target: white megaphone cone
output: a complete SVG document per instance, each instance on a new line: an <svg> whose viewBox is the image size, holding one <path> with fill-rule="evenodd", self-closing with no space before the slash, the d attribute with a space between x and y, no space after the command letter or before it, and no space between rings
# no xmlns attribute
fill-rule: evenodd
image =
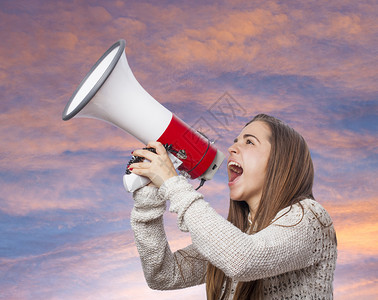
<svg viewBox="0 0 378 300"><path fill-rule="evenodd" d="M72 96L64 109L62 116L63 120L68 120L74 117L80 117L93 118L105 121L122 129L129 133L145 144L151 141L158 141L166 145L170 145L173 153L179 153L180 161L169 152L175 167L189 175L193 179L198 177L203 180L208 180L212 178L224 159L224 155L213 146L211 142L178 118L147 93L135 78L127 62L125 51L125 40L120 40L110 47L91 69ZM146 178L132 174L124 176L124 186L129 191L133 191L149 182Z"/></svg>

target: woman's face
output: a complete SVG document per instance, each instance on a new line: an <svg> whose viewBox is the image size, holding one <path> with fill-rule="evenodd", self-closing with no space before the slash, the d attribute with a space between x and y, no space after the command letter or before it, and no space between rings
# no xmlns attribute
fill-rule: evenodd
<svg viewBox="0 0 378 300"><path fill-rule="evenodd" d="M269 158L271 147L270 139L271 133L269 126L262 121L254 121L245 127L240 134L235 140L233 145L228 150L230 155L228 161L228 171L230 194L231 200L246 201L251 209L255 211L261 198L262 190L266 174L267 164Z"/></svg>

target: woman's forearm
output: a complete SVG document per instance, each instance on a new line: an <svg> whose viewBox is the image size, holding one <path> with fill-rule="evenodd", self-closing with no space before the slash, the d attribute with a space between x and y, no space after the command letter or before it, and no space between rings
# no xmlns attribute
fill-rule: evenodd
<svg viewBox="0 0 378 300"><path fill-rule="evenodd" d="M206 270L206 263L199 255L192 246L186 248L172 253L168 243L163 224L163 216L165 209L165 201L156 197L156 191L149 187L144 190L134 194L135 204L131 216L131 223L135 238L135 242L140 256L145 277L150 288L162 290L176 289L201 284Z"/></svg>

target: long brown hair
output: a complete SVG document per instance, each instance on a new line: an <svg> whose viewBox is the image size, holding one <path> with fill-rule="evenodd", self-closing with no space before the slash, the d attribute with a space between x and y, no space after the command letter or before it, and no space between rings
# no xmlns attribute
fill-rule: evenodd
<svg viewBox="0 0 378 300"><path fill-rule="evenodd" d="M260 231L270 225L273 219L279 211L286 207L290 206L306 198L314 199L312 191L314 172L311 156L307 145L303 137L290 127L281 121L271 116L263 114L259 114L244 126L246 126L255 121L262 121L269 126L271 133L270 139L271 145L271 152L268 160L266 176L262 192L261 199L252 222L253 233ZM230 286L231 280L225 276L224 272L216 267L209 263L206 276L206 283L207 299L212 300L224 299L227 293L221 294L223 284L226 284L226 291ZM236 201L230 200L230 204L228 216L228 220L242 231L247 232L249 225L248 220L249 208L247 203L243 201ZM235 292L234 299L242 300L263 298L263 280L259 279L251 282L239 282Z"/></svg>

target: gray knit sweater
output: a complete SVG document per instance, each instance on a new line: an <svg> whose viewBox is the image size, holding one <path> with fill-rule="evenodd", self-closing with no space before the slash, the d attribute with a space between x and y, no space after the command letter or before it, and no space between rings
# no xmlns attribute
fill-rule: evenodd
<svg viewBox="0 0 378 300"><path fill-rule="evenodd" d="M251 281L263 278L265 299L333 299L333 276L337 258L336 237L331 218L322 206L314 200L308 199L301 201L303 209L298 204L280 211L271 225L257 233L252 235L244 233L221 216L205 202L202 195L193 188L182 175L168 179L159 189L152 187L144 187L134 193L135 204L131 214L131 222L145 277L150 288L160 290L179 289L204 283L208 261L220 269L233 281L228 298L232 299L234 290L238 281ZM178 227L183 231L189 231L192 239L192 245L172 253L168 244L163 225L163 215L166 209L166 200L170 201L169 210L178 214Z"/></svg>

